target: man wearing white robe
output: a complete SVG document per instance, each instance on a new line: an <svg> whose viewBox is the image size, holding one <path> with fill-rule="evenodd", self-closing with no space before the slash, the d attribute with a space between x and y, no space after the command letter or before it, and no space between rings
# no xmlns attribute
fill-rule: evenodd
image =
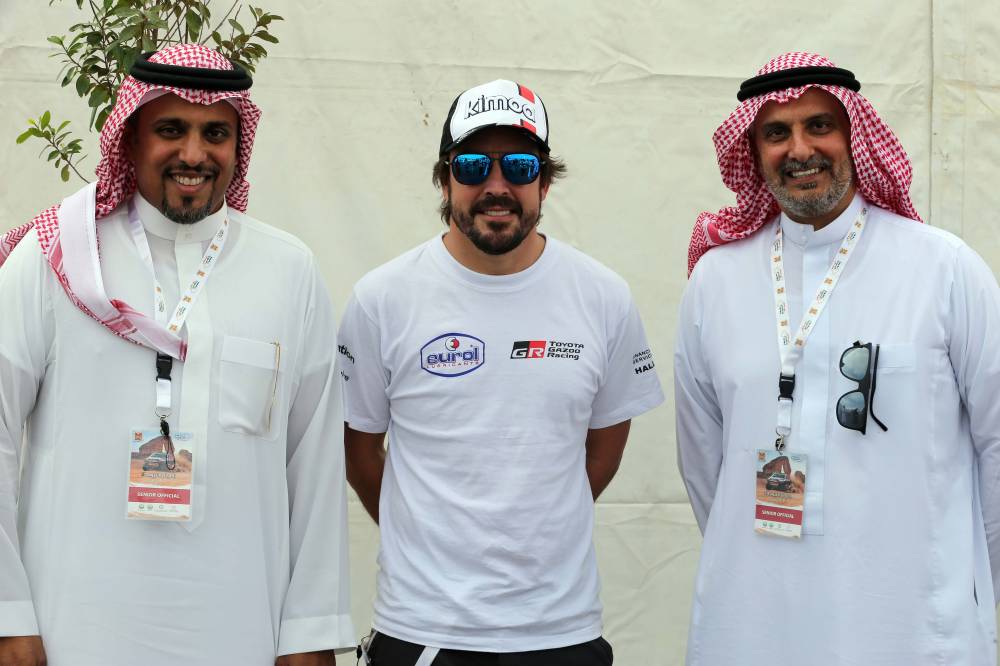
<svg viewBox="0 0 1000 666"><path fill-rule="evenodd" d="M741 105L714 135L723 177L739 204L699 218L691 244L690 280L682 302L675 357L675 393L680 467L704 541L695 588L687 658L689 666L761 666L773 663L996 666L996 584L1000 559L1000 299L996 280L979 256L958 237L920 223L908 195L911 173L905 151L862 96L851 73L818 56L793 52L772 60L741 88ZM755 489L758 452L776 447L780 361L772 255L780 227L788 322L793 332L816 304L813 299L865 210L864 230L805 342L796 365L786 451L808 456L801 538L784 538L755 532ZM840 355L856 341L877 345L876 390L870 397L866 434L840 425L837 399L860 386L840 372Z"/></svg>
<svg viewBox="0 0 1000 666"><path fill-rule="evenodd" d="M0 408L0 637L0 663L6 666L47 663L53 666L222 664L299 666L334 664L334 649L353 647L355 637L349 614L345 493L339 385L333 378L334 314L313 255L298 239L246 216L246 173L259 111L247 97L248 77L215 52L200 46L179 44L150 57L144 73L127 77L103 134L98 180L0 241ZM131 430L157 427L157 354L170 363L168 426L195 435L191 521L175 523L126 519ZM177 337L154 320L154 302L173 310L197 273L205 283ZM204 278L206 250L216 246L225 219L230 230L211 273ZM145 263L138 238L144 235L151 263ZM204 77L204 90L180 82ZM211 199L204 208L194 205L211 189ZM154 274L163 298L154 300ZM149 168L162 156L165 170Z"/></svg>

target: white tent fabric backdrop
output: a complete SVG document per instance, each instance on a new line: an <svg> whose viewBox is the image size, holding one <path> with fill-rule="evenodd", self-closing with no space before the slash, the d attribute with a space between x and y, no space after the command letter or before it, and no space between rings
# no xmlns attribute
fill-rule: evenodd
<svg viewBox="0 0 1000 666"><path fill-rule="evenodd" d="M629 280L644 319L669 403L635 421L622 469L597 506L597 548L603 581L606 634L623 666L683 664L693 578L701 540L675 467L671 358L678 302L684 285L688 234L699 211L732 203L716 166L710 134L735 106L737 86L770 57L789 50L817 51L856 73L866 94L901 139L914 163L914 202L925 220L962 236L1000 271L1000 232L995 167L1000 155L1000 15L992 3L952 0L905 2L847 0L838 4L755 0L739 3L693 3L676 0L552 0L488 3L453 0L380 0L348 3L307 0L259 0L260 5L288 19L272 28L281 41L258 70L253 95L264 111L251 170L250 214L302 237L316 252L339 310L360 275L442 230L430 177L445 114L454 96L471 85L502 77L520 81L537 92L548 106L553 150L567 162L570 176L553 186L545 205L542 229L601 260ZM73 90L56 83L59 62L45 36L63 33L82 16L73 1L0 0L0 173L5 193L0 199L0 231L24 222L82 184L61 182L52 166L35 157L42 145L13 143L27 121L49 109L81 131L89 114ZM378 535L376 527L352 498L351 525L353 616L359 631L370 622ZM85 175L92 176L98 150L95 135L86 135ZM231 3L214 0L219 14Z"/></svg>

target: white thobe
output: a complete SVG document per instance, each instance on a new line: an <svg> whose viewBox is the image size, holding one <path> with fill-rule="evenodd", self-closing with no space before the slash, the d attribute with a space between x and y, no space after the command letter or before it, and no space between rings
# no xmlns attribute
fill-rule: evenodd
<svg viewBox="0 0 1000 666"><path fill-rule="evenodd" d="M858 197L838 219L818 231L782 216L746 240L711 250L699 261L683 298L675 359L675 385L679 463L704 540L695 589L687 661L690 666L762 666L788 660L815 665L996 666L995 589L1000 561L1000 339L1000 290L984 262L957 237L871 206L867 226L797 365L790 450L809 456L802 540L755 534L756 450L774 447L779 367L770 249L779 222L784 233L784 261L792 330L798 326L805 302L811 302L863 201ZM869 418L866 436L838 425L835 408L838 398L858 386L839 372L840 355L856 340L880 344L874 412L889 429L885 433Z"/></svg>
<svg viewBox="0 0 1000 666"><path fill-rule="evenodd" d="M42 635L50 666L220 664L272 666L276 655L351 646L355 638L349 615L345 487L339 383L333 380L334 314L313 257L299 240L227 208L195 225L178 225L135 197L169 313L195 272L207 244L227 213L231 222L229 239L187 322L191 348L186 362L173 362L171 428L196 432L193 507L191 524L126 519L130 430L159 427L154 412L155 352L123 341L73 305L42 256L35 233L28 234L0 270L0 568L0 635ZM104 281L107 294L152 317L154 282L131 237L125 205L97 224ZM198 364L208 382L185 381L185 370L193 380Z"/></svg>

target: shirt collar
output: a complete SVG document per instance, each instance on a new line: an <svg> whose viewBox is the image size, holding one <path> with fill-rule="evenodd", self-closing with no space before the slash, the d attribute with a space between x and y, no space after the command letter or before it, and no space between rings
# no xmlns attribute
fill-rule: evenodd
<svg viewBox="0 0 1000 666"><path fill-rule="evenodd" d="M181 243L201 242L209 240L217 233L228 213L227 205L223 203L219 210L194 224L181 224L170 220L158 209L136 192L134 200L139 218L147 232L161 238Z"/></svg>
<svg viewBox="0 0 1000 666"><path fill-rule="evenodd" d="M782 211L780 221L783 236L790 242L800 247L825 245L841 242L847 233L864 204L864 200L859 193L855 193L853 200L847 208L834 220L819 230L815 230L811 225L798 223L792 220Z"/></svg>

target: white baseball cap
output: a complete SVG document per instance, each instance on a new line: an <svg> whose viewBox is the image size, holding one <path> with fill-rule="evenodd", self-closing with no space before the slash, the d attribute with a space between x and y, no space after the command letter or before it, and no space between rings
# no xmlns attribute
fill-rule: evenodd
<svg viewBox="0 0 1000 666"><path fill-rule="evenodd" d="M530 89L513 81L499 79L472 88L459 95L451 106L443 128L440 155L445 154L474 133L487 127L509 126L521 129L538 143L544 153L549 154L547 113L541 99Z"/></svg>

